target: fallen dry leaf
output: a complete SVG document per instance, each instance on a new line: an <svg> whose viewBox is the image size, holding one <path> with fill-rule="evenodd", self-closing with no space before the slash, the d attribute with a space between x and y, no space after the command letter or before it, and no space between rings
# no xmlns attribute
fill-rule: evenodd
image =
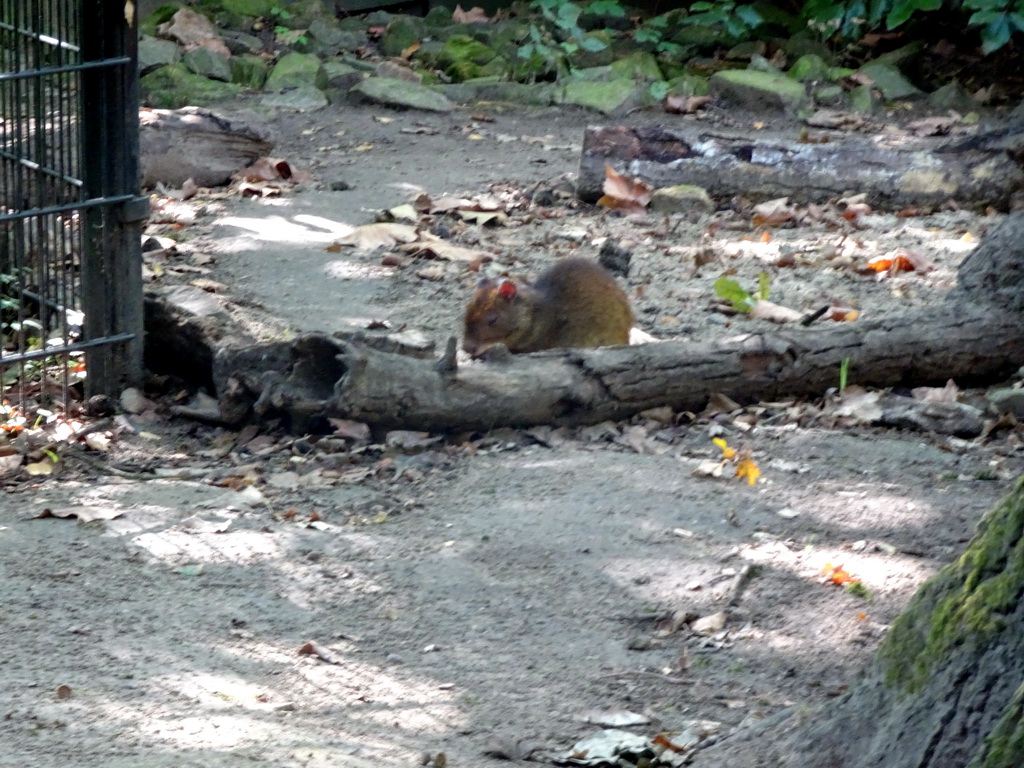
<svg viewBox="0 0 1024 768"><path fill-rule="evenodd" d="M757 299L749 313L750 317L757 319L762 319L777 323L781 323L798 322L803 319L803 313L764 299Z"/></svg>
<svg viewBox="0 0 1024 768"><path fill-rule="evenodd" d="M795 209L788 204L788 196L772 200L756 205L753 210L753 226L777 226L796 219Z"/></svg>
<svg viewBox="0 0 1024 768"><path fill-rule="evenodd" d="M911 390L911 396L916 399L925 402L935 402L952 403L957 402L959 390L954 381L950 378L944 387L918 387Z"/></svg>
<svg viewBox="0 0 1024 768"><path fill-rule="evenodd" d="M410 225L394 223L376 223L357 227L350 233L334 241L331 246L351 246L361 251L371 251L384 247L392 247L399 243L408 243L416 240L418 236L416 228Z"/></svg>
<svg viewBox="0 0 1024 768"><path fill-rule="evenodd" d="M691 96L685 96L674 94L669 94L663 101L663 107L666 112L672 114L690 114L697 111L713 101L713 97L705 95L701 96L689 95Z"/></svg>
<svg viewBox="0 0 1024 768"><path fill-rule="evenodd" d="M484 10L479 7L474 7L465 12L458 3L452 13L452 22L458 24L481 23L487 23L489 18Z"/></svg>
<svg viewBox="0 0 1024 768"><path fill-rule="evenodd" d="M446 241L432 241L417 241L400 246L400 250L418 258L429 258L450 261L474 262L485 263L493 260L493 256L486 252L454 245Z"/></svg>
<svg viewBox="0 0 1024 768"><path fill-rule="evenodd" d="M639 179L632 179L616 172L610 164L606 164L606 175L603 185L604 194L598 201L598 205L613 209L622 210L632 213L642 212L649 203L653 192L653 188Z"/></svg>

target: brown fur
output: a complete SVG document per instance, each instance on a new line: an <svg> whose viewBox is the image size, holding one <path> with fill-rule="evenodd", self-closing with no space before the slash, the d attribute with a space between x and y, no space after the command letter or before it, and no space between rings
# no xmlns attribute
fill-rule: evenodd
<svg viewBox="0 0 1024 768"><path fill-rule="evenodd" d="M479 282L474 296L466 310L463 348L476 357L494 344L503 343L512 352L529 352L558 347L595 347L627 343L634 316L627 296L607 271L594 261L581 258L562 259L544 273L531 285L512 281L508 278L485 278Z"/></svg>

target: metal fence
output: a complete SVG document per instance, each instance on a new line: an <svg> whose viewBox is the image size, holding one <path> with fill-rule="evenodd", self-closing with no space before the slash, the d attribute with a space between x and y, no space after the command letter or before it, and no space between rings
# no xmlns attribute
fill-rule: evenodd
<svg viewBox="0 0 1024 768"><path fill-rule="evenodd" d="M27 413L98 393L114 394L140 376L142 345L141 222L148 213L147 199L139 196L136 37L134 4L123 0L0 0L0 393L3 403L0 424L13 409Z"/></svg>

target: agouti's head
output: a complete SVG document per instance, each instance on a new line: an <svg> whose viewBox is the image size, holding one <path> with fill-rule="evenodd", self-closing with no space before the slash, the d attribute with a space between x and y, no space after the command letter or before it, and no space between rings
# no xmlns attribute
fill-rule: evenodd
<svg viewBox="0 0 1024 768"><path fill-rule="evenodd" d="M479 281L473 298L467 307L465 315L463 349L474 357L483 353L488 347L498 343L504 343L513 349L512 341L525 330L529 323L528 311L523 305L518 286L508 277L486 278Z"/></svg>

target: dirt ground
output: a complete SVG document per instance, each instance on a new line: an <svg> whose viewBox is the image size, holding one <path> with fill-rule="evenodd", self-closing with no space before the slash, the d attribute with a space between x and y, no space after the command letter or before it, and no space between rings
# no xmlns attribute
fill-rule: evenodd
<svg viewBox="0 0 1024 768"><path fill-rule="evenodd" d="M838 423L812 402L750 408L742 418L664 413L576 430L504 431L327 452L312 437L232 431L169 417L162 406L120 419L110 453L70 455L58 477L6 482L0 527L1 766L417 766L486 766L529 755L543 762L629 712L644 722L625 728L644 737L695 726L724 738L732 728L796 707L808 717L846 690L919 584L960 551L980 517L1024 469L1021 435L1004 431L982 441ZM264 200L200 199L195 223L178 231L178 254L150 279L165 284L201 276L224 284L223 294L258 314L267 334L363 327L373 320L421 332L440 346L457 328L467 294L479 275L454 262L382 264L382 254L326 249L329 241L407 199L412 184L433 195L558 189L574 170L588 113L494 107L442 116L345 106L307 115L264 115L280 137L277 153L315 178L296 192ZM828 217L761 236L745 214L629 220L569 204L530 209L524 202L505 226L489 228L438 219L455 242L495 254L493 269L533 275L561 254L594 255L605 237L634 252L627 286L642 328L657 337L714 338L755 327L757 321L721 313L711 285L726 270L752 288L763 269L772 276L771 299L803 311L825 302L858 308L866 316L929 306L954 284L956 266L997 218L951 209L920 218L876 213L845 229ZM721 455L713 436L750 450L763 475L757 484L692 476L698 463ZM900 246L923 254L936 268L879 280L849 267ZM842 566L866 587L866 596L823 581L825 566ZM724 613L722 626L700 634L681 620L689 613L701 619ZM714 112L707 119L742 128L749 118ZM666 122L682 118L637 113L630 122ZM695 766L721 765L709 752L696 752Z"/></svg>

